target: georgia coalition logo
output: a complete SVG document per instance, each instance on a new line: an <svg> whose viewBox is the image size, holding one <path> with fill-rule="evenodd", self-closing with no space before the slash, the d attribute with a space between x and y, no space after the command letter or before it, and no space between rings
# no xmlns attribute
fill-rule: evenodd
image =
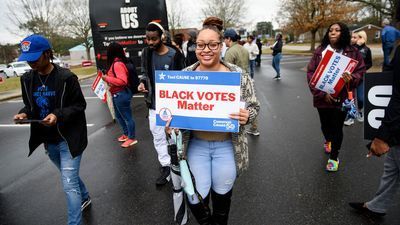
<svg viewBox="0 0 400 225"><path fill-rule="evenodd" d="M29 51L31 43L30 41L23 41L21 44L21 48L23 52L25 52Z"/></svg>
<svg viewBox="0 0 400 225"><path fill-rule="evenodd" d="M231 121L215 120L213 122L213 126L216 127L226 127L224 128L228 131L231 131L235 129L236 128L235 123L234 125Z"/></svg>
<svg viewBox="0 0 400 225"><path fill-rule="evenodd" d="M172 115L171 111L167 108L161 108L159 112L159 114L160 118L164 121L168 121L171 117L172 119Z"/></svg>

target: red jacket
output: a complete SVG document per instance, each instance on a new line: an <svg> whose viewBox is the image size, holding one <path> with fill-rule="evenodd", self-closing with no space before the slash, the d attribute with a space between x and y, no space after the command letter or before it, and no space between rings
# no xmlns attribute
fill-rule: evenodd
<svg viewBox="0 0 400 225"><path fill-rule="evenodd" d="M359 51L355 48L351 46L347 46L342 53L342 54L346 56L354 59L359 62L352 74L352 78L353 78L350 82L349 90L356 88L361 81L363 76L366 71L365 65L362 56ZM326 93L317 89L313 88L309 86L310 90L313 95L313 103L314 107L319 108L341 108L344 100L347 99L347 90L346 85L338 95L340 102L332 104L326 102L324 99ZM315 51L308 65L307 72L307 80L309 84L314 73L322 58L322 53L325 48L320 45Z"/></svg>
<svg viewBox="0 0 400 225"><path fill-rule="evenodd" d="M114 61L114 62L108 71L105 80L110 86L110 87L109 91L113 94L114 94L123 90L127 87L128 83L128 71L124 63L119 60L121 59L117 58Z"/></svg>

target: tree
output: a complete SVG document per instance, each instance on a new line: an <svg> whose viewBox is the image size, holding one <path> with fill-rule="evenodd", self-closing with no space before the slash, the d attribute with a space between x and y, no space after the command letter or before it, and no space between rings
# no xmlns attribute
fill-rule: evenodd
<svg viewBox="0 0 400 225"><path fill-rule="evenodd" d="M310 50L314 52L315 48L316 34L319 29L327 27L329 24L340 21L345 22L352 22L357 20L357 12L360 8L357 4L349 2L345 0L284 0L281 5L282 18L288 18L282 22L285 30L293 31L296 35L307 32L311 32L311 45Z"/></svg>
<svg viewBox="0 0 400 225"><path fill-rule="evenodd" d="M224 22L224 27L227 28L232 27L236 27L242 25L242 19L247 11L245 3L245 0L207 0L205 8L202 9L203 14L205 17L214 16L221 18Z"/></svg>
<svg viewBox="0 0 400 225"><path fill-rule="evenodd" d="M181 28L183 23L184 23L185 17L185 15L183 11L182 12L181 3L178 1L167 1L168 21L169 28L171 32L171 36L174 36L175 34L175 30Z"/></svg>
<svg viewBox="0 0 400 225"><path fill-rule="evenodd" d="M360 3L364 6L370 8L375 15L374 11L379 13L377 16L381 22L384 17L388 17L389 19L394 20L395 19L397 15L396 10L399 3L399 1L397 0L347 0L350 2L356 2Z"/></svg>
<svg viewBox="0 0 400 225"><path fill-rule="evenodd" d="M257 34L259 34L263 35L268 34L271 38L273 35L273 27L272 22L258 22L256 25Z"/></svg>
<svg viewBox="0 0 400 225"><path fill-rule="evenodd" d="M64 2L64 9L68 12L65 16L65 23L66 29L68 36L72 36L75 40L80 42L86 49L87 59L91 60L90 53L90 49L93 45L93 42L91 38L91 27L89 15L89 11L88 0L69 0Z"/></svg>
<svg viewBox="0 0 400 225"><path fill-rule="evenodd" d="M4 45L0 45L0 62L6 64L10 63L10 62L14 61L14 59L18 57L18 51L19 45L13 45L8 44Z"/></svg>
<svg viewBox="0 0 400 225"><path fill-rule="evenodd" d="M62 22L63 22L60 8L60 4L55 0L20 0L18 1L8 1L7 5L9 12L8 16L12 23L16 26L22 31L26 33L34 33L41 34L47 38L51 39L53 35L58 33L62 28ZM15 32L15 28L11 30L14 31L14 34L20 34L20 32Z"/></svg>

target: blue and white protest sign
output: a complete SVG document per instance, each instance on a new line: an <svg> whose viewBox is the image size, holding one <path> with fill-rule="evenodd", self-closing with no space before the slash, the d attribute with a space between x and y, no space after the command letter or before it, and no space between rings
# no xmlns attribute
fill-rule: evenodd
<svg viewBox="0 0 400 225"><path fill-rule="evenodd" d="M240 94L241 74L238 72L213 72L191 71L155 71L155 88L156 110L157 113L156 124L164 127L169 118L173 118L170 126L176 128L195 130L222 132L239 132L239 125L238 120L229 119L229 114L239 112L241 104L240 101Z"/></svg>

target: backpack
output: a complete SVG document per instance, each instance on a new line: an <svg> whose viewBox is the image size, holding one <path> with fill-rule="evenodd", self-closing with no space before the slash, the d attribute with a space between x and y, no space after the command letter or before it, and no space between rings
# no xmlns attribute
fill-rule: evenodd
<svg viewBox="0 0 400 225"><path fill-rule="evenodd" d="M134 94L139 93L138 89L139 83L140 85L140 80L136 71L136 68L132 60L128 59L128 63L124 63L127 68L128 72L128 87L131 91L133 95ZM114 65L113 63L112 68L113 74L115 75L114 69ZM118 62L123 62L121 61L115 61Z"/></svg>

